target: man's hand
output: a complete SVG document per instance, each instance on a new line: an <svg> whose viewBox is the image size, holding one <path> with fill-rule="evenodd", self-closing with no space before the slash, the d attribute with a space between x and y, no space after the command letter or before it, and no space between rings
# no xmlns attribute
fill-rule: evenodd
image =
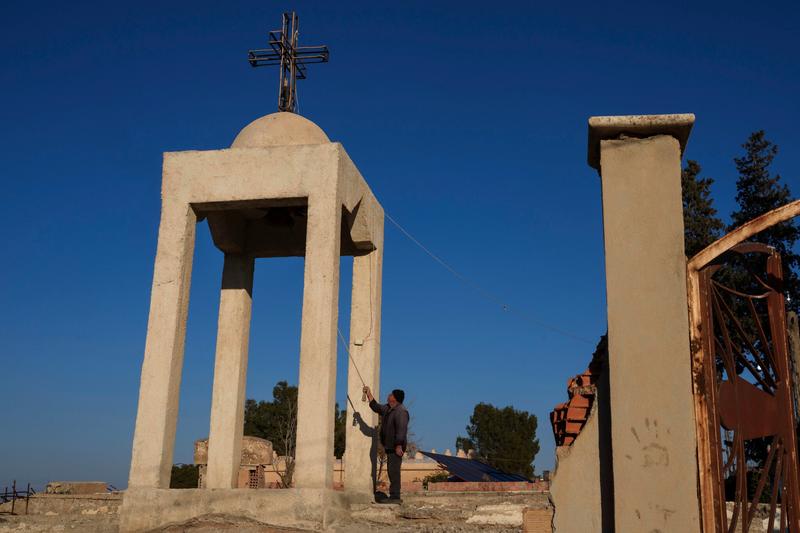
<svg viewBox="0 0 800 533"><path fill-rule="evenodd" d="M402 445L397 445L395 448L395 454L400 457L404 456L403 455Z"/></svg>
<svg viewBox="0 0 800 533"><path fill-rule="evenodd" d="M364 386L363 389L364 394L367 396L368 401L370 401L370 402L374 400L373 394L372 394L369 386Z"/></svg>

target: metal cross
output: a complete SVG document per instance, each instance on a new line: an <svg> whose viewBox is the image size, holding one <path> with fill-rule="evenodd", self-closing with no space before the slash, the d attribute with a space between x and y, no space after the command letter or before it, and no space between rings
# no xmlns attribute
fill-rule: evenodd
<svg viewBox="0 0 800 533"><path fill-rule="evenodd" d="M280 80L278 98L278 111L297 113L297 99L296 80L306 78L306 64L324 63L329 61L329 51L326 45L306 46L298 46L299 18L295 12L283 13L281 30L269 31L269 42L270 48L250 50L248 54L249 63L253 67L280 65Z"/></svg>

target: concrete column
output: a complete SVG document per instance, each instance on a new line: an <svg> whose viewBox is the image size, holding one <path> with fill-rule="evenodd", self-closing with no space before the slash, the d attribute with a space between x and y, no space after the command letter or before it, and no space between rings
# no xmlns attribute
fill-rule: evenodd
<svg viewBox="0 0 800 533"><path fill-rule="evenodd" d="M340 266L341 215L342 205L335 193L309 197L304 278L304 287L298 392L298 414L296 451L295 486L299 488L333 488L333 451L336 372L338 301Z"/></svg>
<svg viewBox="0 0 800 533"><path fill-rule="evenodd" d="M634 117L593 117L590 121L590 163L601 171L606 264L610 392L615 524L617 533L645 531L672 531L695 532L700 531L695 428L692 391L681 188L681 154L694 120L693 115ZM593 149L596 156L599 143L599 161L592 158Z"/></svg>
<svg viewBox="0 0 800 533"><path fill-rule="evenodd" d="M211 413L206 488L236 488L241 457L249 336L250 330L254 258L239 254L225 254L220 302Z"/></svg>
<svg viewBox="0 0 800 533"><path fill-rule="evenodd" d="M165 199L162 206L144 357L142 368L137 417L135 426L129 482L130 487L168 488L171 470L177 417L193 254L195 238L196 216L189 204Z"/></svg>
<svg viewBox="0 0 800 533"><path fill-rule="evenodd" d="M363 386L358 373L372 390L374 395L379 398L381 304L383 245L383 220L372 222L374 251L366 255L354 257L349 348L352 359L348 361L348 394L355 407L347 405L345 476L345 486L348 491L374 494L377 459L377 432L378 418L365 403L361 402ZM352 423L355 416L356 424Z"/></svg>

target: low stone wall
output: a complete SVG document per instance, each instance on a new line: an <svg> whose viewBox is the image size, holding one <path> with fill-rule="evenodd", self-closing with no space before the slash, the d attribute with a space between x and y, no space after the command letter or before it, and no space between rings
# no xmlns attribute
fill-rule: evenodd
<svg viewBox="0 0 800 533"><path fill-rule="evenodd" d="M136 490L124 496L127 503L146 511L143 515L127 516L120 522L119 505L123 495L117 493L89 496L39 495L31 499L34 515L0 516L0 533L42 533L60 530L100 533L118 533L122 531L149 531L153 529L171 533L189 530L207 533L223 530L270 533L319 530L329 526L341 533L360 533L364 531L379 533L408 533L426 531L475 533L549 533L552 513L546 492L421 492L404 494L402 505L384 505L368 503L368 499L357 502L353 496L340 492L288 489L282 490L217 489L200 491L196 490L154 490ZM327 506L324 517L317 514Z"/></svg>
<svg viewBox="0 0 800 533"><path fill-rule="evenodd" d="M425 490L422 482L402 482L401 485L401 492L405 493L416 492L420 492Z"/></svg>
<svg viewBox="0 0 800 533"><path fill-rule="evenodd" d="M425 489L421 481L413 481L409 482L401 482L401 493L420 492L425 490ZM388 493L389 489L389 483L379 483L377 487L378 491Z"/></svg>
<svg viewBox="0 0 800 533"><path fill-rule="evenodd" d="M47 515L52 516L66 514L91 516L98 515L117 515L122 499L122 493L101 493L103 494L75 495L49 494L36 494L30 497L27 507L27 515ZM14 508L16 514L26 514L26 501L22 499L17 499ZM11 513L11 502L0 505L0 512Z"/></svg>
<svg viewBox="0 0 800 533"><path fill-rule="evenodd" d="M99 533L118 533L119 508L122 498L121 493L106 493L86 495L39 494L31 496L28 502L27 514L25 514L25 500L16 500L14 515L0 514L0 533L18 533L22 531L26 533L50 533L54 531L73 531ZM11 503L0 505L0 513L10 513Z"/></svg>
<svg viewBox="0 0 800 533"><path fill-rule="evenodd" d="M277 490L237 489L169 489L129 488L125 493L123 505L120 511L120 532L135 532L146 531L184 523L210 515L238 517L261 523L287 528L314 530L323 529L346 515L350 500L366 500L367 496L325 489L296 488Z"/></svg>
<svg viewBox="0 0 800 533"><path fill-rule="evenodd" d="M55 481L47 483L45 494L64 494L75 495L90 494L107 493L107 483L98 481Z"/></svg>

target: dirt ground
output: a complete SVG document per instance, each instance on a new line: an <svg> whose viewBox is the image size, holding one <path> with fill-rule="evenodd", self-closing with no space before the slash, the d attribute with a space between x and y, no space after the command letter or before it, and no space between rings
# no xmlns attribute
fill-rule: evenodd
<svg viewBox="0 0 800 533"><path fill-rule="evenodd" d="M533 506L540 507L547 505L547 494L444 494L406 497L403 505L353 504L347 519L330 527L327 531L334 533L357 533L372 531L380 533L399 532L450 533L501 533L522 531L521 517L522 509ZM80 532L119 533L119 510L122 494L99 497L41 497L31 500L31 515L2 513L4 507L0 505L0 533ZM208 515L176 525L172 525L155 530L151 533L204 533L232 531L247 533L287 533L309 531L264 524L247 518L224 515Z"/></svg>

